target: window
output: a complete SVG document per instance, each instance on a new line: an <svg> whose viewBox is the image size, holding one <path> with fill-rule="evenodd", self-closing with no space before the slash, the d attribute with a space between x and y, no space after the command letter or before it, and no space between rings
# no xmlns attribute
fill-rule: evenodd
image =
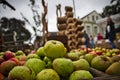
<svg viewBox="0 0 120 80"><path fill-rule="evenodd" d="M96 25L94 28L94 33L96 36L98 32L97 27Z"/></svg>
<svg viewBox="0 0 120 80"><path fill-rule="evenodd" d="M90 26L87 26L86 29L87 34L90 34Z"/></svg>
<svg viewBox="0 0 120 80"><path fill-rule="evenodd" d="M92 21L96 21L94 19L94 14L92 17Z"/></svg>
<svg viewBox="0 0 120 80"><path fill-rule="evenodd" d="M98 20L98 16L96 16L96 20Z"/></svg>

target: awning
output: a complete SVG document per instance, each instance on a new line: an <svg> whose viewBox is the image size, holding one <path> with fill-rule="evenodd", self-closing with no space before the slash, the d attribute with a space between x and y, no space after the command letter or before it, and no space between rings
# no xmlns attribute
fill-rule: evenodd
<svg viewBox="0 0 120 80"><path fill-rule="evenodd" d="M115 15L110 16L113 21L115 24L115 26L120 26L120 13ZM105 28L107 23L106 20L107 20L107 16L106 18L103 18L96 21L96 24L100 26L101 27Z"/></svg>

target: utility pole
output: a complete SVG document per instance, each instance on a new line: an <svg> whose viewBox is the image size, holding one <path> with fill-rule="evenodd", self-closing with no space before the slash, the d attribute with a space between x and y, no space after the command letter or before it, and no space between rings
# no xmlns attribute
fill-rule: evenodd
<svg viewBox="0 0 120 80"><path fill-rule="evenodd" d="M73 0L73 5L74 13L74 17L76 17L76 12L75 5L75 1Z"/></svg>

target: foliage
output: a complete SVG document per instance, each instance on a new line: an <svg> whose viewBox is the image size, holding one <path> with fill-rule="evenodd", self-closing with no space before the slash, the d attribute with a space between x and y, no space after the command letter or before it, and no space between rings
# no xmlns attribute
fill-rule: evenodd
<svg viewBox="0 0 120 80"><path fill-rule="evenodd" d="M119 13L120 13L120 0L111 0L111 5L104 6L106 7L103 9L102 15L101 13L102 17L110 16L108 15L113 15Z"/></svg>
<svg viewBox="0 0 120 80"><path fill-rule="evenodd" d="M41 21L39 13L37 9L38 7L39 9L39 5L35 5L36 1L35 3L35 0L29 0L30 2L30 4L28 5L30 8L32 12L33 16L32 17L34 24L29 21L30 20L26 18L22 12L21 15L25 22L29 24L32 28L34 32L34 34L31 38L30 41L33 40L31 39L38 36L37 32L38 34L38 32L41 33L42 32L41 28L40 24L41 26ZM40 34L39 35L40 37Z"/></svg>
<svg viewBox="0 0 120 80"><path fill-rule="evenodd" d="M14 30L17 34L17 38L16 36L17 40L24 40L22 41L28 40L31 36L30 32L23 26L25 26L25 22L21 20L19 20L15 18L11 18L9 19L5 17L2 17L0 21L0 25L1 23L0 28L2 31L5 41L13 41Z"/></svg>

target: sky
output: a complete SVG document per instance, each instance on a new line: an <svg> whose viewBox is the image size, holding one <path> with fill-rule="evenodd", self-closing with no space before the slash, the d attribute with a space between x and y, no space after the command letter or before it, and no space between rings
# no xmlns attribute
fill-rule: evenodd
<svg viewBox="0 0 120 80"><path fill-rule="evenodd" d="M21 15L19 14L22 12L26 18L30 20L31 23L33 23L32 15L32 11L31 11L29 6L27 5L30 4L29 0L5 0L7 1L13 6L16 8L16 11L11 10L10 8L6 6L4 9L1 3L0 6L0 18L5 17L11 18L15 17L15 18L23 20ZM104 10L103 9L106 5L110 5L110 1L112 0L74 0L75 2L75 6L76 12L75 10L76 16L77 17L81 18L83 17L94 10L95 10L99 13L100 13ZM65 14L65 6L69 6L73 7L73 0L45 0L45 1L48 5L48 13L46 17L47 17L48 23L48 31L50 32L55 31L59 31L57 30L56 21L56 17L57 19L56 12L56 5L60 3L61 4L62 16L66 15ZM40 16L41 16L42 11L43 13L43 8L41 2L41 0L36 0L37 3L35 4L40 6L36 8L38 9ZM29 31L32 33L33 32L30 26L28 25L26 25L26 28L30 30Z"/></svg>

